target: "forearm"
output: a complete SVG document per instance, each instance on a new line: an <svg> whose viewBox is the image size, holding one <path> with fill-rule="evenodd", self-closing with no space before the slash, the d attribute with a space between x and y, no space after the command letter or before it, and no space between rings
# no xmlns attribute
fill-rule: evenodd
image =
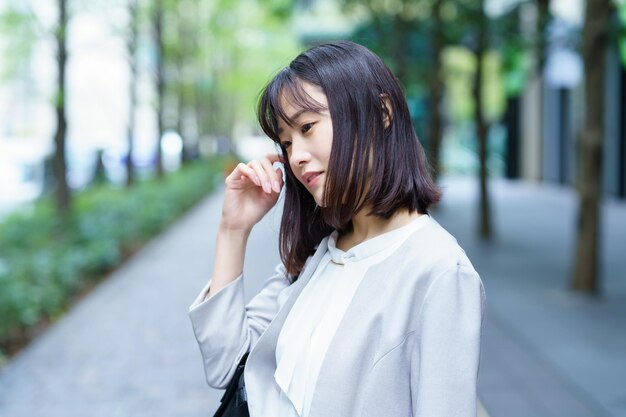
<svg viewBox="0 0 626 417"><path fill-rule="evenodd" d="M190 306L189 313L194 333L202 354L205 372L208 384L215 388L224 388L231 378L236 364L243 353L251 350L276 315L279 306L277 299L282 290L289 287L289 282L286 278L284 267L280 263L275 270L275 274L266 281L261 291L252 298L249 302L245 303L243 284L241 279L233 281L227 288L223 288L208 301L202 301L199 296Z"/></svg>
<svg viewBox="0 0 626 417"><path fill-rule="evenodd" d="M245 251L250 230L232 229L221 224L218 230L214 263L214 267L210 289L207 295L207 298L232 282L242 274L245 255Z"/></svg>

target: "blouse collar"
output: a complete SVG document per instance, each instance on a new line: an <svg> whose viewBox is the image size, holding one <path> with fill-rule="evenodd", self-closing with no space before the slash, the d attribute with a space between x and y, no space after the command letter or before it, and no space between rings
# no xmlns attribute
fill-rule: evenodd
<svg viewBox="0 0 626 417"><path fill-rule="evenodd" d="M403 226L392 230L367 240L353 247L347 251L343 251L336 246L338 235L336 230L332 232L327 242L329 254L333 263L342 265L347 263L360 261L373 255L379 253L389 247L394 243L403 238L408 236L428 221L429 215L422 215Z"/></svg>

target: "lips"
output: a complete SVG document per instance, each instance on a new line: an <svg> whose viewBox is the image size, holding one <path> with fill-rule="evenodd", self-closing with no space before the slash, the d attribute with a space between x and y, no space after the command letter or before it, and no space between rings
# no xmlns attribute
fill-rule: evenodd
<svg viewBox="0 0 626 417"><path fill-rule="evenodd" d="M309 187L313 186L317 181L320 177L323 172L324 171L318 171L316 172L305 172L302 177L304 181L305 184Z"/></svg>

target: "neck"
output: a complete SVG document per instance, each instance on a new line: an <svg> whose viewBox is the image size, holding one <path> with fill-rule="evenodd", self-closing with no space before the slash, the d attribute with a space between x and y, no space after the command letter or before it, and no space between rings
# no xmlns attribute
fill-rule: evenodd
<svg viewBox="0 0 626 417"><path fill-rule="evenodd" d="M387 219L367 215L368 209L363 209L352 218L352 224L353 228L352 232L348 234L351 244L355 245L384 233L402 227L422 215L416 211L410 212L406 209L401 209L394 213L391 218Z"/></svg>

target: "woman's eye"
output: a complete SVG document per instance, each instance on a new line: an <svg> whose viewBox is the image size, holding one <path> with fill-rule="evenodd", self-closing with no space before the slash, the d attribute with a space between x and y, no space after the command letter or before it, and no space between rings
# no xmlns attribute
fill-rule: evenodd
<svg viewBox="0 0 626 417"><path fill-rule="evenodd" d="M283 141L280 146L285 149L287 149L291 146L291 142L287 141Z"/></svg>
<svg viewBox="0 0 626 417"><path fill-rule="evenodd" d="M313 123L307 123L303 125L302 124L301 130L303 134L308 132L313 126Z"/></svg>

